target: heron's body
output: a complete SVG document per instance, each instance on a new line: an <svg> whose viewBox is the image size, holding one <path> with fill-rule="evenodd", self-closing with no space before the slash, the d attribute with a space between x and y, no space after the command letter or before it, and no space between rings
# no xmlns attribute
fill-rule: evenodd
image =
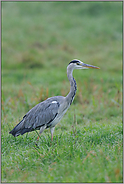
<svg viewBox="0 0 124 184"><path fill-rule="evenodd" d="M53 139L53 134L55 126L62 118L71 104L75 96L77 87L76 86L76 82L72 75L73 69L75 69L77 66L77 69L81 69L81 67L79 66L86 67L98 68L97 69L99 68L91 65L87 65L78 60L72 60L74 61L70 62L67 68L67 75L70 82L70 90L69 94L65 97L61 96L57 96L49 98L33 107L23 118L20 122L20 123L16 125L12 131L9 133L16 137L17 136L22 135L27 132L29 132L40 129L40 135L44 130L45 129L50 128L51 130L51 139Z"/></svg>

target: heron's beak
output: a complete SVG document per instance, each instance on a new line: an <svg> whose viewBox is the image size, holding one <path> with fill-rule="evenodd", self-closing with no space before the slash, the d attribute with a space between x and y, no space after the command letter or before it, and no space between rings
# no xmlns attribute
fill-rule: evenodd
<svg viewBox="0 0 124 184"><path fill-rule="evenodd" d="M84 63L80 64L84 67L89 68L100 69L99 67L87 64Z"/></svg>

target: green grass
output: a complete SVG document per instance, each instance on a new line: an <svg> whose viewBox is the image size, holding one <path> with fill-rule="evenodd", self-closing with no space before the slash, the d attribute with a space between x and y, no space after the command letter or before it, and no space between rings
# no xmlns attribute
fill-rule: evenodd
<svg viewBox="0 0 124 184"><path fill-rule="evenodd" d="M122 142L123 138L122 123L122 2L2 2L2 121L1 126L2 156L2 160L1 164L2 168L2 182L101 182L123 182L122 163ZM9 132L33 106L49 97L59 95L66 96L70 88L66 73L66 68L69 62L74 58L78 58L86 63L95 65L100 67L100 70L80 70L74 71L73 75L77 82L78 89L73 103L61 121L55 128L53 143L51 141L49 129L44 131L41 136L37 148L35 144L37 133L33 132L14 138Z"/></svg>

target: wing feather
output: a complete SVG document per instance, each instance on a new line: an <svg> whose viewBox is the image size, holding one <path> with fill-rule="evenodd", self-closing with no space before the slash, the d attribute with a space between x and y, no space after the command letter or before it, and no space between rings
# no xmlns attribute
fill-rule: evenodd
<svg viewBox="0 0 124 184"><path fill-rule="evenodd" d="M55 118L58 113L59 105L60 105L59 102L55 103L51 103L53 102L51 100L47 100L38 104L34 107L23 117L24 123L24 127L27 128L31 128L36 129L44 125L44 124L48 124Z"/></svg>

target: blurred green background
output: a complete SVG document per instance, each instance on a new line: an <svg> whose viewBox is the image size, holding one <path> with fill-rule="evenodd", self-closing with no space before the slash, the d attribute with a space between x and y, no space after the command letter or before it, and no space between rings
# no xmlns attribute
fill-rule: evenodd
<svg viewBox="0 0 124 184"><path fill-rule="evenodd" d="M100 2L1 2L2 20L2 116L2 182L122 182L122 2L109 2L104 1ZM40 150L37 150L34 143L37 137L35 132L14 138L8 133L33 106L49 97L59 95L67 95L70 89L69 82L66 75L66 68L69 62L76 58L86 63L99 66L101 70L82 70L74 71L74 76L77 82L77 93L74 101L70 108L60 123L56 126L53 143L50 142L49 130L44 131L39 144ZM74 112L76 115L76 134L73 127Z"/></svg>

